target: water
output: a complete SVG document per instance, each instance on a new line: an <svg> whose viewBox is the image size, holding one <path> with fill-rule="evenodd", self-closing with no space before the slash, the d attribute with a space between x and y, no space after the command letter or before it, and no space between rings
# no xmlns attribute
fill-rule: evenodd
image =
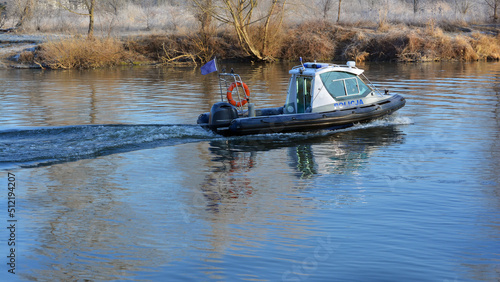
<svg viewBox="0 0 500 282"><path fill-rule="evenodd" d="M205 131L194 125L198 115L219 99L215 75L201 76L195 68L135 68L81 71L0 70L0 163L4 188L1 193L0 224L8 226L8 172L15 174L15 185L15 275L8 273L10 231L4 227L0 233L0 281L25 280L62 281L74 280L189 281L497 281L500 277L500 144L500 63L429 63L425 64L372 64L362 66L376 85L404 95L408 104L392 117L336 132L277 134L224 138ZM228 65L238 71L250 87L256 107L278 106L283 104L290 64Z"/></svg>

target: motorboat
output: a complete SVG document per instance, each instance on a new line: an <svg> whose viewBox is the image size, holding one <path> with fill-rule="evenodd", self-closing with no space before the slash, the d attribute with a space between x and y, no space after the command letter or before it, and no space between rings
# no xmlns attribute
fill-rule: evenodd
<svg viewBox="0 0 500 282"><path fill-rule="evenodd" d="M390 93L387 89L382 94L364 75L364 70L357 68L354 61L349 61L344 65L311 62L303 63L294 67L289 71L290 77L286 99L283 106L259 109L255 107L254 103L250 103L250 89L234 71L219 73L219 81L221 101L213 104L210 111L199 116L197 122L202 127L224 136L275 133L332 130L350 127L358 123L365 123L391 114L404 106L406 102L402 95Z"/></svg>

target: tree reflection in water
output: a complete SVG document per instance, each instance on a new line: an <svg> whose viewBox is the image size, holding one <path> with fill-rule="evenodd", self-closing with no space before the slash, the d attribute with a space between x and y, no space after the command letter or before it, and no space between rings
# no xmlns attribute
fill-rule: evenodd
<svg viewBox="0 0 500 282"><path fill-rule="evenodd" d="M239 152L231 149L231 143L224 141L211 141L210 151L216 155L211 159L218 164L212 167L212 173L206 176L206 185L202 186L203 193L207 199L211 209L217 209L217 203L224 199L236 199L251 196L253 189L251 185L251 180L247 175L254 166L255 158L255 152Z"/></svg>

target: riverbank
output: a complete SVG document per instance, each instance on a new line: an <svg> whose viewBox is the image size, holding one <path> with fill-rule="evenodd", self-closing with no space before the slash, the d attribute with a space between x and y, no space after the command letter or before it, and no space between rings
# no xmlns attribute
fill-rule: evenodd
<svg viewBox="0 0 500 282"><path fill-rule="evenodd" d="M18 62L20 55L23 54L34 53L39 46L50 41L60 41L65 38L69 38L69 35L55 34L23 34L7 32L3 33L0 33L0 68L23 67L31 67L24 62Z"/></svg>
<svg viewBox="0 0 500 282"><path fill-rule="evenodd" d="M332 61L391 61L400 62L500 60L500 38L498 25L464 26L442 23L438 24L431 22L420 26L400 24L379 23L374 26L338 25L328 22L306 22L286 29L277 36L270 47L270 54L274 60L296 60L302 56L305 60ZM239 45L236 35L226 30L203 36L197 33L185 34L174 34L140 35L117 38L95 38L91 40L80 36L69 37L36 35L34 40L29 40L30 36L0 34L0 43L10 42L6 38L11 37L10 46L1 48L0 55L3 59L4 66L27 67L37 67L55 69L90 68L107 67L126 64L177 64L182 63L201 64L215 56L221 59L248 61L252 60ZM24 39L15 41L16 36Z"/></svg>

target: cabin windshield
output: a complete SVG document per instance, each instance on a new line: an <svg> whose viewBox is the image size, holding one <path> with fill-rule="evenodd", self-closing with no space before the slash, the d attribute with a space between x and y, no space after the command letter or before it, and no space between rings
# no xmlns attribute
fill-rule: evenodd
<svg viewBox="0 0 500 282"><path fill-rule="evenodd" d="M364 97L371 93L372 89L365 84L358 76L349 73L343 72L328 72L319 75L325 87L328 92L334 99L348 98L352 100L353 96Z"/></svg>

